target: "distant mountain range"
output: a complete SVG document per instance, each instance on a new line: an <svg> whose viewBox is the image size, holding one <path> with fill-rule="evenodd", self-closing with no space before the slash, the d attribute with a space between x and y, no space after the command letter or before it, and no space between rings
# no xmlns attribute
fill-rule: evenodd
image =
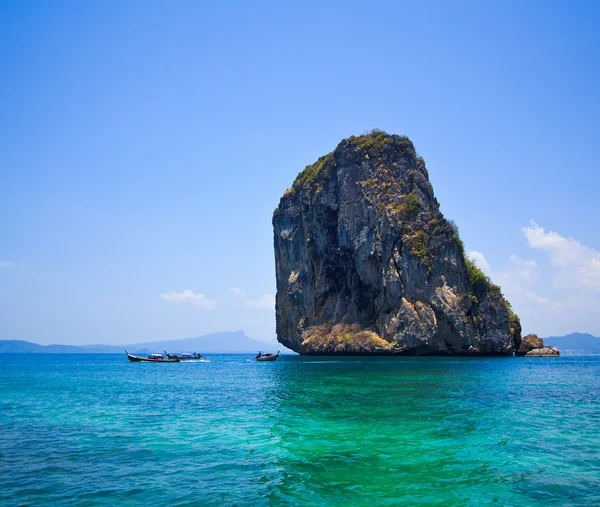
<svg viewBox="0 0 600 507"><path fill-rule="evenodd" d="M234 332L221 332L193 338L118 345L85 345L79 346L54 344L50 345L40 345L32 342L17 340L0 340L0 353L123 353L125 348L131 353L138 354L160 353L164 350L171 352L198 352L202 354L235 353L254 354L258 351L279 350L284 354L295 353L279 344L275 345L252 339L246 336L242 330ZM557 346L562 355L589 354L600 354L600 338L587 333L573 333L565 336L554 336L543 338L545 345Z"/></svg>
<svg viewBox="0 0 600 507"><path fill-rule="evenodd" d="M554 336L543 338L544 345L549 345L556 346L560 351L562 355L600 354L600 338L586 333L573 333L565 336Z"/></svg>
<svg viewBox="0 0 600 507"><path fill-rule="evenodd" d="M137 354L160 353L166 350L171 353L186 352L197 352L203 354L232 353L245 353L254 354L258 351L280 350L283 354L294 352L278 344L274 345L246 337L243 331L221 332L193 338L119 345L83 345L79 346L65 345L40 345L32 342L17 340L0 340L0 353L119 353L124 353L125 348L131 353Z"/></svg>

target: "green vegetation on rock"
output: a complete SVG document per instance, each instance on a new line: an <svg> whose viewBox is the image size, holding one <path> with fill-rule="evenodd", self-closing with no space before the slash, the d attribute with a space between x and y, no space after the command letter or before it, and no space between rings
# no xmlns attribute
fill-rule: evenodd
<svg viewBox="0 0 600 507"><path fill-rule="evenodd" d="M426 232L419 230L412 235L406 238L410 248L411 253L419 257L421 262L426 267L428 275L432 273L431 255L427 247L428 236Z"/></svg>
<svg viewBox="0 0 600 507"><path fill-rule="evenodd" d="M331 172L337 166L332 152L321 157L313 164L306 167L296 178L293 184L293 189L312 186L316 187L315 190L319 190L320 186L328 180Z"/></svg>
<svg viewBox="0 0 600 507"><path fill-rule="evenodd" d="M464 244L461 238L455 232L452 237L457 244L463 256L465 256L465 249Z"/></svg>
<svg viewBox="0 0 600 507"><path fill-rule="evenodd" d="M387 150L393 147L389 154L407 154L415 159L417 167L424 167L424 162L422 158L417 156L413 145L409 138L405 136L391 135L379 129L375 129L368 133L360 136L351 136L346 140L348 144L358 150L363 150L367 152L366 158L372 155L378 158ZM291 189L285 192L285 196L294 195L293 191L297 189L306 189L316 197L321 194L336 166L335 151L321 157L314 163L306 167L296 178ZM405 208L393 210L406 212L407 216L412 216L418 212L419 202L415 195L410 194ZM365 184L371 187L381 183L386 186L385 178L372 178ZM388 198L392 197L393 193L388 183L388 188L381 188ZM417 171L412 171L414 177ZM394 190L399 194L399 189ZM402 181L402 187L406 183Z"/></svg>
<svg viewBox="0 0 600 507"><path fill-rule="evenodd" d="M391 135L384 131L379 129L372 129L369 133L359 136L352 136L348 138L348 142L358 149L365 150L379 158L387 148L395 144L409 152L412 156L416 157L416 155L413 144L407 136Z"/></svg>
<svg viewBox="0 0 600 507"><path fill-rule="evenodd" d="M521 328L520 320L518 316L518 315L513 312L512 307L508 301L506 301L507 308L509 312L509 326L510 332L514 335L519 329L519 333Z"/></svg>
<svg viewBox="0 0 600 507"><path fill-rule="evenodd" d="M417 215L419 210L420 202L418 198L411 192L407 196L404 201L402 205L402 210L406 217L413 217Z"/></svg>
<svg viewBox="0 0 600 507"><path fill-rule="evenodd" d="M466 257L465 259L469 276L469 282L472 288L475 289L484 285L489 281L486 276L483 272L476 264L472 259Z"/></svg>

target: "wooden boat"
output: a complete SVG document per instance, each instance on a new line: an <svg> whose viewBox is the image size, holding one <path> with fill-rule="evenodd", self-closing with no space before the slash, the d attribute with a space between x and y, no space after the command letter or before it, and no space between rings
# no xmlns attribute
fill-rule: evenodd
<svg viewBox="0 0 600 507"><path fill-rule="evenodd" d="M166 355L169 359L177 359L180 361L190 361L199 360L202 358L201 354L196 353L190 354L189 353L175 354L168 353L167 351L164 351Z"/></svg>
<svg viewBox="0 0 600 507"><path fill-rule="evenodd" d="M276 361L279 355L279 351L275 354L266 353L268 354L262 354L262 352L258 352L257 356L253 359L256 361L264 362L269 361Z"/></svg>
<svg viewBox="0 0 600 507"><path fill-rule="evenodd" d="M127 350L125 350L128 358L131 362L159 362L157 363L166 362L180 362L179 358L170 358L164 359L161 354L151 354L146 358L129 354Z"/></svg>

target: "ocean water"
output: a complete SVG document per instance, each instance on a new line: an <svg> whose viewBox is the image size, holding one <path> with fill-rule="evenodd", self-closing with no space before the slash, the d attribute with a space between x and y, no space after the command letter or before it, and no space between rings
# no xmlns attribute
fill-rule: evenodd
<svg viewBox="0 0 600 507"><path fill-rule="evenodd" d="M0 355L0 506L34 505L87 506L97 505L218 506L358 506L432 505L447 506L496 505L560 506L600 505L600 357L522 358L348 358L282 357L275 363L249 362L250 356L214 355L199 363L159 364L129 363L124 355Z"/></svg>

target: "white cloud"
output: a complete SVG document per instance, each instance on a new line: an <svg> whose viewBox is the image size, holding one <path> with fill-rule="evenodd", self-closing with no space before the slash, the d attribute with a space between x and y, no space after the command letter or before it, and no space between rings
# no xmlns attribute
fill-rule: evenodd
<svg viewBox="0 0 600 507"><path fill-rule="evenodd" d="M486 274L493 273L492 280L500 285L515 311L521 318L525 333L534 332L542 336L566 334L575 331L589 332L595 334L600 334L600 322L597 318L597 312L600 305L600 252L573 239L545 229L531 220L530 226L521 229L527 244L537 256L535 260L524 260L512 254L503 266L490 266L482 253L474 251L469 253L469 257L473 259Z"/></svg>
<svg viewBox="0 0 600 507"><path fill-rule="evenodd" d="M189 303L195 306L204 308L208 310L214 310L217 305L216 301L208 299L202 294L196 294L190 290L185 290L180 293L172 292L160 294L160 297L165 300L177 303Z"/></svg>
<svg viewBox="0 0 600 507"><path fill-rule="evenodd" d="M544 304L549 302L549 300L548 299L541 296L532 291L526 290L523 291L526 297L532 301L540 304Z"/></svg>
<svg viewBox="0 0 600 507"><path fill-rule="evenodd" d="M275 312L275 295L271 294L265 294L257 299L244 298L244 306L249 308L269 310Z"/></svg>
<svg viewBox="0 0 600 507"><path fill-rule="evenodd" d="M275 311L275 295L271 294L265 294L256 299L253 299L246 297L246 293L242 290L235 287L231 287L229 291L236 296L242 299L242 305L248 308L266 310Z"/></svg>
<svg viewBox="0 0 600 507"><path fill-rule="evenodd" d="M525 260L521 259L515 255L511 255L509 258L512 270L514 271L514 275L522 281L532 282L536 280L539 276L538 271L538 267L536 262L532 260Z"/></svg>
<svg viewBox="0 0 600 507"><path fill-rule="evenodd" d="M578 263L582 258L586 256L586 251L591 250L570 238L565 238L552 231L546 232L544 228L540 226L531 219L531 226L521 229L528 242L529 247L546 251L549 255L553 266L558 267L562 267Z"/></svg>
<svg viewBox="0 0 600 507"><path fill-rule="evenodd" d="M14 266L14 262L8 261L0 261L0 268L9 268Z"/></svg>
<svg viewBox="0 0 600 507"><path fill-rule="evenodd" d="M553 231L547 231L532 220L530 226L522 229L530 248L544 251L548 254L551 264L555 269L554 285L558 287L572 289L576 287L580 289L595 292L600 292L600 252L584 245L572 238L566 238Z"/></svg>
<svg viewBox="0 0 600 507"><path fill-rule="evenodd" d="M579 273L585 278L583 279L594 281L600 279L600 257L593 257L580 268Z"/></svg>
<svg viewBox="0 0 600 507"><path fill-rule="evenodd" d="M468 257L475 262L478 267L487 275L490 276L491 274L491 268L489 263L485 258L483 254L477 251L472 251L468 253Z"/></svg>
<svg viewBox="0 0 600 507"><path fill-rule="evenodd" d="M537 263L532 260L524 260L514 255L510 255L507 265L504 269L494 270L493 281L501 286L505 295L510 296L509 300L513 299L526 298L528 301L540 303L549 301L533 291L539 276Z"/></svg>

